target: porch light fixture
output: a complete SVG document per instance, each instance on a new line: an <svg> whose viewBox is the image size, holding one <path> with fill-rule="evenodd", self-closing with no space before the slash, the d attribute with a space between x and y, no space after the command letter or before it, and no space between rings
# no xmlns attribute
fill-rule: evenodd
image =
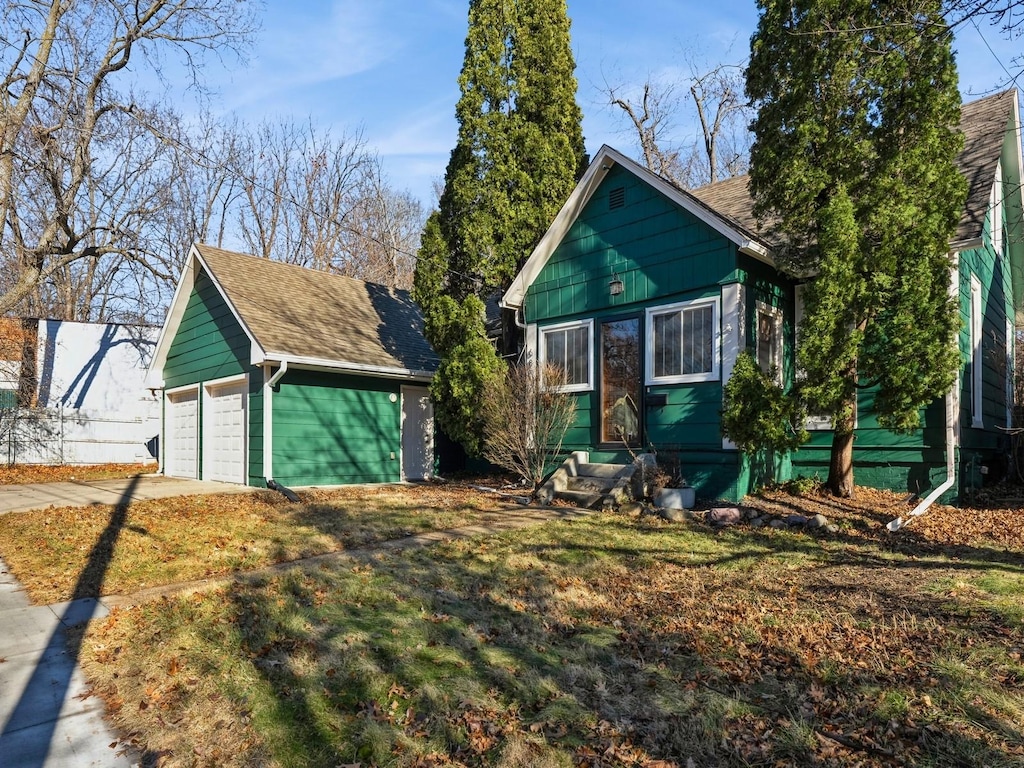
<svg viewBox="0 0 1024 768"><path fill-rule="evenodd" d="M622 294L624 287L623 281L619 277L615 276L609 283L609 291L611 296L616 296Z"/></svg>

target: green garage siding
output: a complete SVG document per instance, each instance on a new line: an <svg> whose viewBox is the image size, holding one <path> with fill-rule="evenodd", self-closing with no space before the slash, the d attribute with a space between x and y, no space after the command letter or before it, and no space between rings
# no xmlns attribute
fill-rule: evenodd
<svg viewBox="0 0 1024 768"><path fill-rule="evenodd" d="M166 389L247 373L250 350L249 340L211 280L204 272L199 271L178 330L170 347L164 369L164 380Z"/></svg>
<svg viewBox="0 0 1024 768"><path fill-rule="evenodd" d="M285 485L321 485L372 482L394 482L400 480L401 419L398 381L307 371L289 371L283 378L273 396L274 479Z"/></svg>
<svg viewBox="0 0 1024 768"><path fill-rule="evenodd" d="M261 368L252 368L249 375L248 402L248 477L247 484L251 486L265 487L267 481L264 476L263 459L264 452L263 443L264 414L263 373Z"/></svg>

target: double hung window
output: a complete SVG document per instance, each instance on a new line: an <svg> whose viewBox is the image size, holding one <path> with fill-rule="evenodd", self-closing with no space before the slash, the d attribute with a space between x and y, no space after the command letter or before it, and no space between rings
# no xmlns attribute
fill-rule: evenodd
<svg viewBox="0 0 1024 768"><path fill-rule="evenodd" d="M647 359L647 384L653 384L711 381L719 378L718 338L719 312L719 300L715 298L699 300L654 308L647 311L647 336L650 344Z"/></svg>
<svg viewBox="0 0 1024 768"><path fill-rule="evenodd" d="M561 368L565 374L565 383L560 389L564 391L587 391L592 389L593 371L593 320L589 320L540 328L540 361L542 365L551 364Z"/></svg>

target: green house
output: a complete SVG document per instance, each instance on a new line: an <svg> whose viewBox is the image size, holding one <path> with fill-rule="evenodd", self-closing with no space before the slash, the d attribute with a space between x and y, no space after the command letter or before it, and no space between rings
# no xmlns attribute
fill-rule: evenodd
<svg viewBox="0 0 1024 768"><path fill-rule="evenodd" d="M161 469L169 476L263 486L272 479L286 487L393 481L428 478L433 470L433 412L427 387L439 360L422 335L422 316L408 292L337 275L197 244L191 248L151 363L147 385L163 392Z"/></svg>
<svg viewBox="0 0 1024 768"><path fill-rule="evenodd" d="M577 401L577 417L564 445L571 450L586 450L595 462L629 462L631 453L653 446L660 455L678 458L684 478L704 497L739 500L767 475L780 480L827 475L831 434L828 419L809 419L812 437L806 445L768 467L732 447L719 428L724 386L742 349L751 351L765 371L777 366L782 383L794 380L796 330L801 318L802 287L774 267L772 242L757 228L745 176L684 192L606 145L594 160L501 301L526 327L526 352L533 359L563 366ZM1024 228L1020 121L1017 91L1007 91L963 106L961 126L967 142L958 162L970 185L969 198L951 248L956 266L950 272L950 291L960 294L962 367L959 380L946 397L925 410L922 430L903 436L878 427L869 390L860 398L854 454L857 483L949 498L1002 473L1012 408L1014 326L1024 320Z"/></svg>

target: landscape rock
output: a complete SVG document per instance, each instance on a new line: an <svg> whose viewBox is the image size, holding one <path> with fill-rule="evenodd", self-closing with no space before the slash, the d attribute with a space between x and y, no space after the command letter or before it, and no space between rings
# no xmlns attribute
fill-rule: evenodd
<svg viewBox="0 0 1024 768"><path fill-rule="evenodd" d="M687 509L671 508L660 508L659 513L662 518L674 522L685 522L692 521L699 518L700 514Z"/></svg>
<svg viewBox="0 0 1024 768"><path fill-rule="evenodd" d="M750 522L751 527L756 528L760 528L765 526L768 522L768 518L765 516L758 516L751 519Z"/></svg>
<svg viewBox="0 0 1024 768"><path fill-rule="evenodd" d="M619 505L619 511L620 513L632 516L641 516L645 511L645 506L639 502L634 501L630 501Z"/></svg>
<svg viewBox="0 0 1024 768"><path fill-rule="evenodd" d="M781 519L773 518L768 523L769 527L774 529L778 529L787 527L787 522Z"/></svg>
<svg viewBox="0 0 1024 768"><path fill-rule="evenodd" d="M809 528L815 529L820 528L827 528L829 521L825 516L819 513L807 520L806 525Z"/></svg>
<svg viewBox="0 0 1024 768"><path fill-rule="evenodd" d="M734 525L743 521L744 517L743 513L738 507L716 507L708 510L706 518L708 523L714 525Z"/></svg>
<svg viewBox="0 0 1024 768"><path fill-rule="evenodd" d="M796 514L790 514L784 520L785 524L795 527L798 526L802 526L806 524L808 520L808 518L802 515Z"/></svg>

